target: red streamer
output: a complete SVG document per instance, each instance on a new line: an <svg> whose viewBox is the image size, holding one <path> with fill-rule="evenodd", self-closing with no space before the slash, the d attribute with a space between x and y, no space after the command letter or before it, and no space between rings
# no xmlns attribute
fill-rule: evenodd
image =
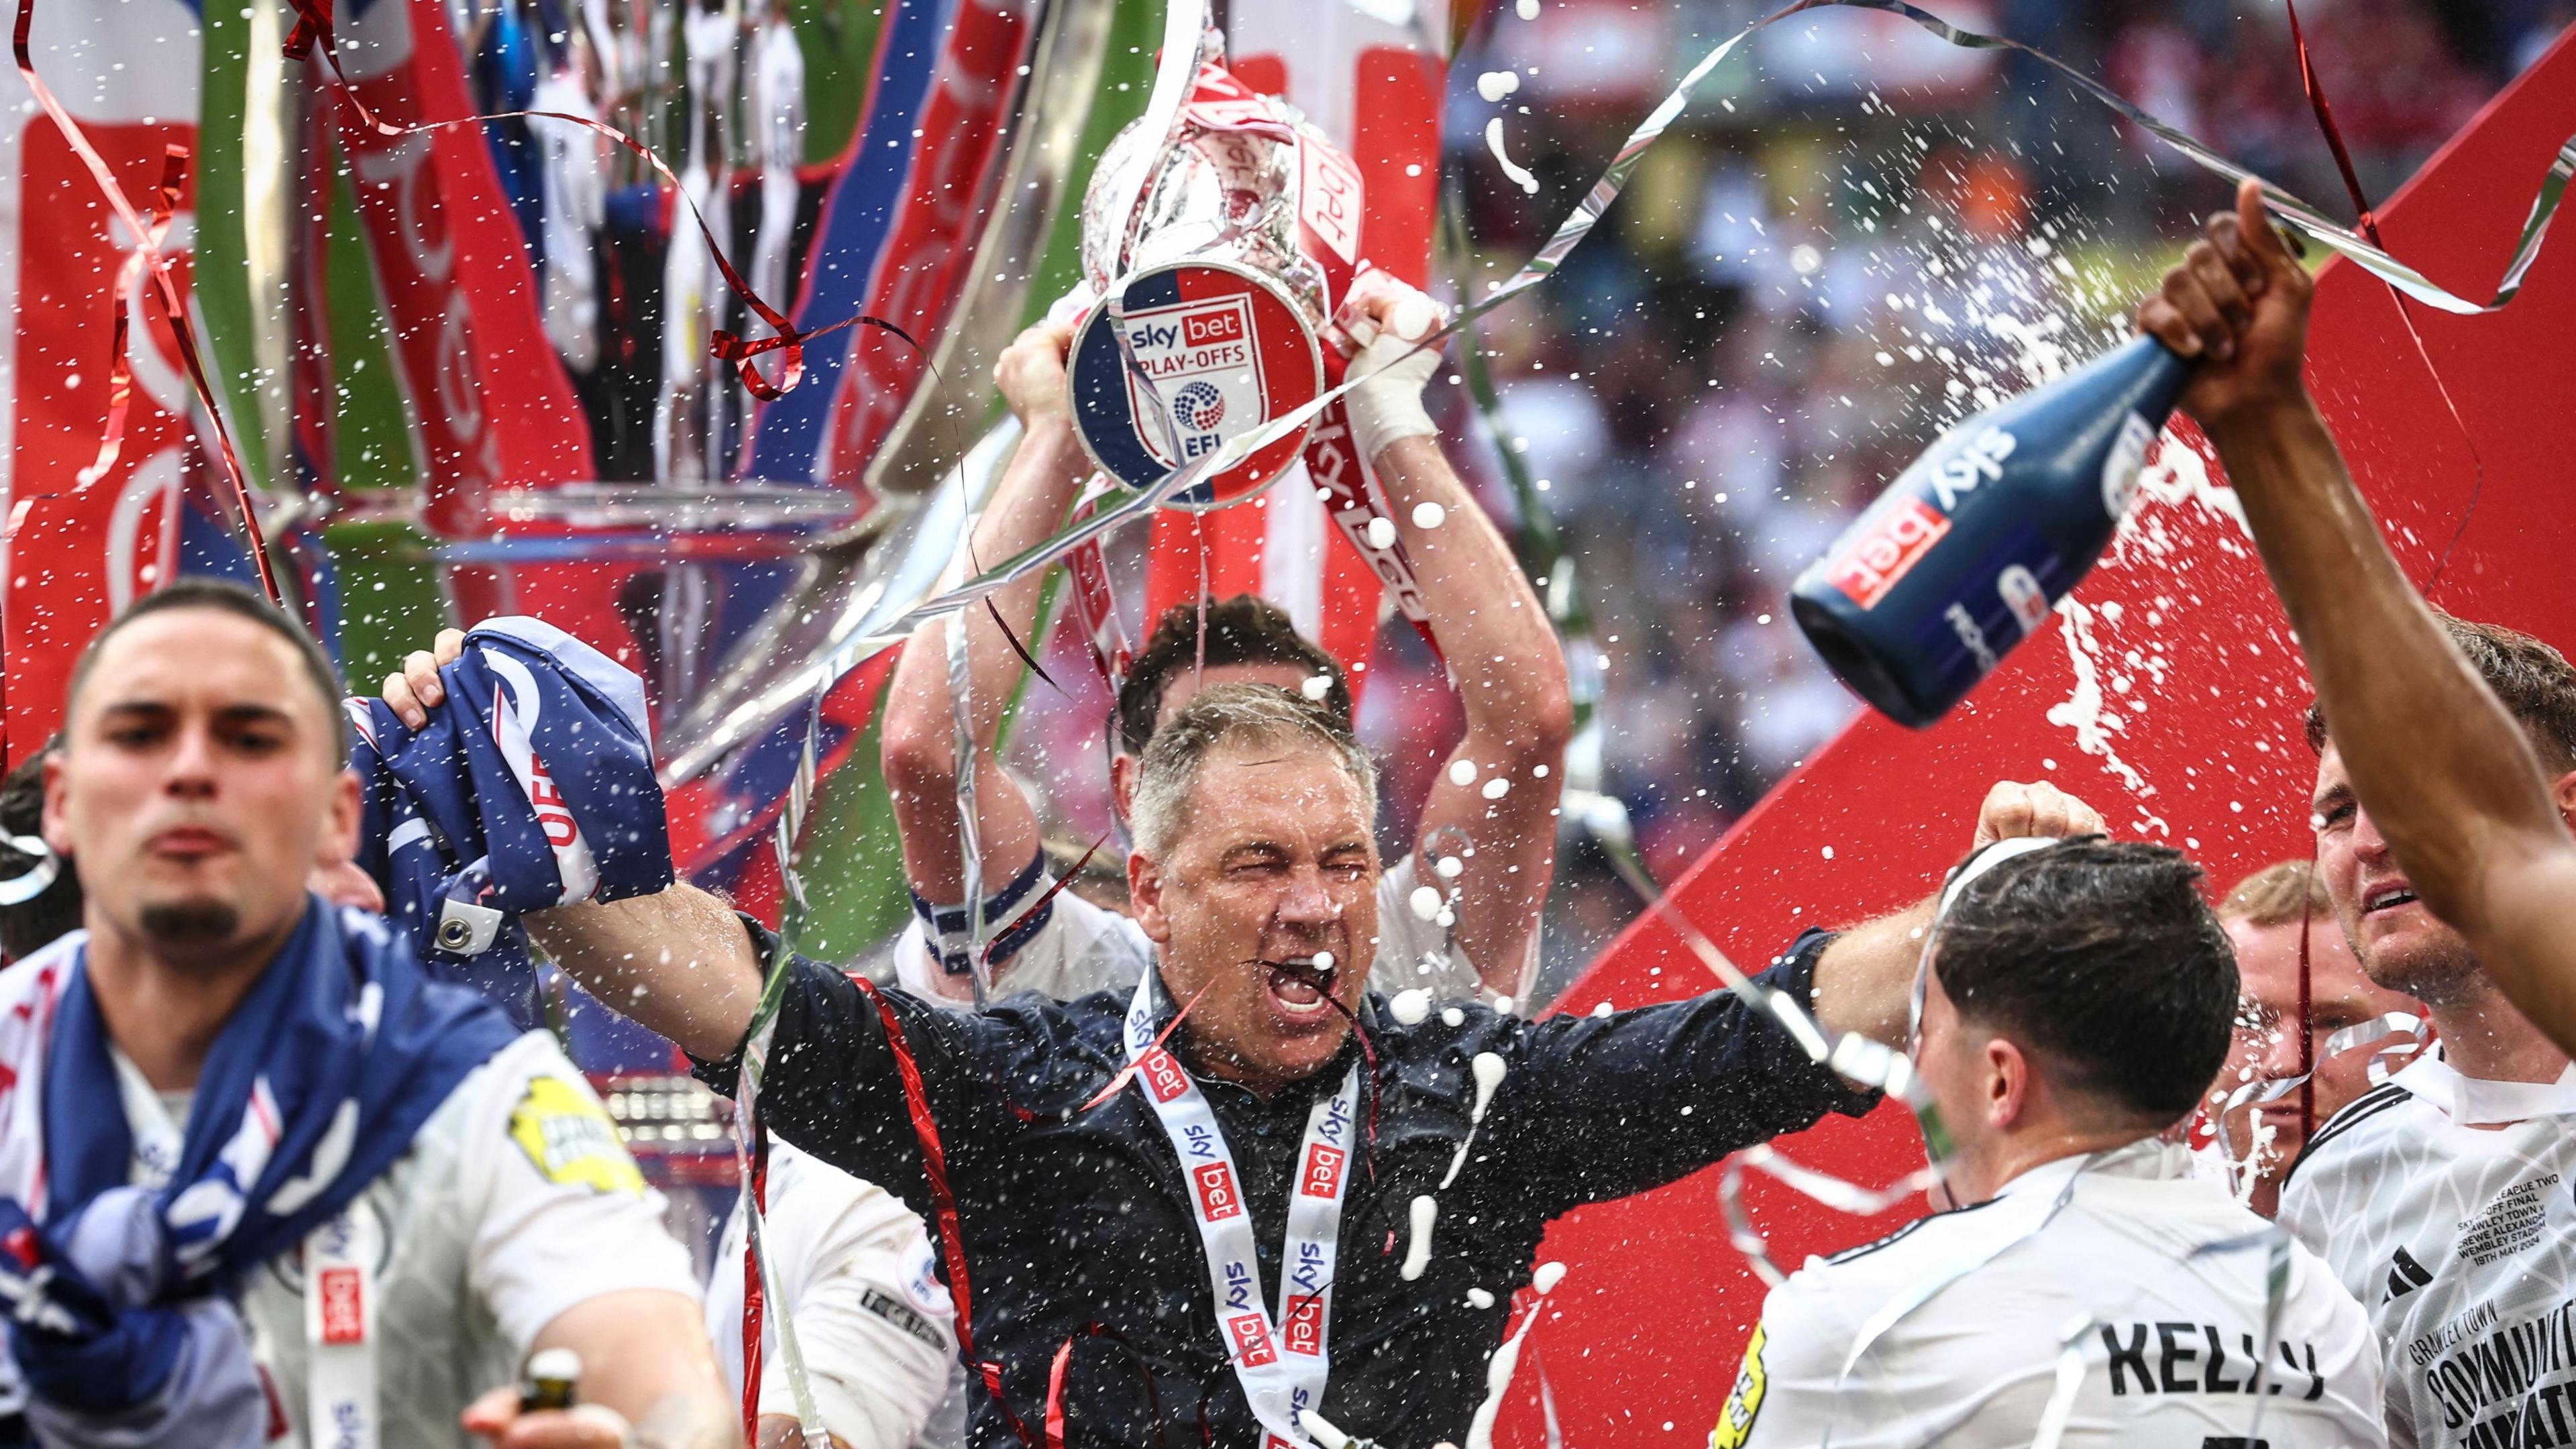
<svg viewBox="0 0 2576 1449"><path fill-rule="evenodd" d="M134 259L128 263L150 279L156 307L171 331L195 391L211 421L260 584L273 605L286 607L273 573L245 473L204 366L197 337L167 260L159 255L158 242L168 223L147 223L135 209L105 161L35 69L29 48L35 0L19 0L13 35L13 60L27 85L118 218L136 240ZM125 400L130 397L129 335L120 288L112 333L117 350L110 377L124 377L125 388L112 397L108 440L101 445L105 460L113 461L113 447L121 447ZM184 179L189 152L174 144L166 151L160 195L171 206Z"/></svg>
<svg viewBox="0 0 2576 1449"><path fill-rule="evenodd" d="M1074 881L1107 842L1108 836L1104 833L1071 868L1052 883L1047 891L995 935L985 948L983 962L989 968L993 951L1001 941L1006 939L1025 922L1033 918Z"/></svg>
<svg viewBox="0 0 2576 1449"><path fill-rule="evenodd" d="M670 168L656 152L616 128L590 118L549 111L511 111L406 125L389 124L364 104L338 59L332 0L293 0L298 19L282 49L289 58L309 59L317 50L335 78L334 90L372 130L389 139L505 119L546 119L581 127L610 140L649 165L688 210L728 288L745 307L773 330L770 336L749 340L721 327L713 332L710 346L715 356L732 364L745 389L760 401L775 401L803 382L805 342L853 327L875 327L898 337L927 361L927 354L910 334L892 322L864 314L804 332L757 295L725 255L708 221ZM780 353L780 375L775 383L762 375L753 360L772 350Z"/></svg>
<svg viewBox="0 0 2576 1449"><path fill-rule="evenodd" d="M945 1151L917 1063L899 1019L878 987L854 971L847 978L875 1006L894 1056L909 1115L923 1157L924 1175L934 1206L934 1218L947 1271L961 1358L973 1365L1016 1436L1031 1449L1039 1449L1039 1443L1009 1405L1003 1393L999 1363L976 1358L971 1322L972 1295L957 1208L948 1177ZM1060 1417L1060 1406L1051 1406L1051 1416Z"/></svg>
<svg viewBox="0 0 2576 1449"><path fill-rule="evenodd" d="M760 1259L761 1248L746 1222L744 1260L744 1315L741 1327L741 1355L744 1368L741 1407L746 1445L759 1445L758 1409L764 1369L765 1329L765 1291ZM748 1167L753 1211L765 1214L769 1144L767 1135L755 1112L749 1127L754 1149Z"/></svg>
<svg viewBox="0 0 2576 1449"><path fill-rule="evenodd" d="M2302 85L2357 215L2357 225L2373 246L2385 250L2373 209L2362 188L2356 170L2315 69L2293 0L2285 0ZM2437 588L2483 493L2484 465L2480 450L2417 328L2405 295L2393 284L2383 279L2413 346L2472 456L2473 484L2471 496L2452 535L2426 581L2425 592L2429 595ZM2302 996L2305 992L2305 934L2303 926Z"/></svg>
<svg viewBox="0 0 2576 1449"><path fill-rule="evenodd" d="M1079 1335L1068 1335L1052 1358L1045 1410L1045 1428L1044 1449L1063 1449L1065 1426L1063 1395L1071 1351Z"/></svg>
<svg viewBox="0 0 2576 1449"><path fill-rule="evenodd" d="M151 217L148 244L139 244L120 269L111 300L112 323L109 412L96 459L77 475L77 488L85 490L107 473L121 452L133 389L133 375L129 345L130 310L124 301L147 265L152 265L158 245L165 239L184 184L188 155L184 148L174 144L166 147L163 172Z"/></svg>

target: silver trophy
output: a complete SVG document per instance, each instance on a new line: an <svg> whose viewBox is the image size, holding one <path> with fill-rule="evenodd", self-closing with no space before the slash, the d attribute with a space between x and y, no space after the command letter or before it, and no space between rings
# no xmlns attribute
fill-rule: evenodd
<svg viewBox="0 0 2576 1449"><path fill-rule="evenodd" d="M1311 399L1338 380L1348 345L1330 319L1359 266L1360 180L1357 167L1293 106L1243 87L1216 60L1201 65L1181 102L1167 117L1154 108L1114 138L1095 173L1081 213L1081 254L1089 305L1072 342L1070 376L1077 431L1092 460L1113 478L1139 488ZM1311 425L1171 501L1178 507L1205 508L1237 503L1280 477L1309 445ZM1212 35L1200 55L1218 54Z"/></svg>

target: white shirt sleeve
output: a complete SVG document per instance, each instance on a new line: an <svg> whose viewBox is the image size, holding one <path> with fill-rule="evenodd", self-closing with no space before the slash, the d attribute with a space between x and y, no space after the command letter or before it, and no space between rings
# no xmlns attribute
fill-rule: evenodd
<svg viewBox="0 0 2576 1449"><path fill-rule="evenodd" d="M1388 996L1409 989L1426 989L1435 1000L1475 999L1485 994L1482 976L1456 943L1454 925L1441 925L1440 917L1448 908L1446 884L1423 881L1418 853L1409 853L1383 873L1378 889L1379 941L1371 972L1370 988ZM1534 980L1540 937L1532 932L1527 963L1520 979ZM1435 907L1427 913L1416 907L1421 904Z"/></svg>
<svg viewBox="0 0 2576 1449"><path fill-rule="evenodd" d="M475 1094L463 1122L460 1200L468 1216L467 1281L492 1314L503 1336L521 1352L561 1313L596 1296L629 1289L664 1289L697 1301L701 1294L689 1252L665 1227L661 1194L648 1187L591 1087L546 1032L531 1031L487 1062L467 1088Z"/></svg>
<svg viewBox="0 0 2576 1449"><path fill-rule="evenodd" d="M1865 1391L1858 1379L1841 1382L1841 1361L1852 1336L1814 1272L1801 1272L1767 1295L1761 1319L1747 1343L1737 1379L1710 1438L1711 1449L1809 1449L1831 1437L1840 1443L1874 1418L1856 1412L1855 1392Z"/></svg>
<svg viewBox="0 0 2576 1449"><path fill-rule="evenodd" d="M769 1210L762 1221L772 1269L793 1325L817 1412L825 1428L852 1449L901 1449L913 1443L949 1391L956 1353L952 1305L932 1273L933 1249L922 1222L884 1191L781 1144L772 1145ZM738 1216L727 1229L708 1297L708 1324L720 1348L738 1392L743 1229ZM773 1315L765 1323L759 1414L795 1418L796 1400Z"/></svg>

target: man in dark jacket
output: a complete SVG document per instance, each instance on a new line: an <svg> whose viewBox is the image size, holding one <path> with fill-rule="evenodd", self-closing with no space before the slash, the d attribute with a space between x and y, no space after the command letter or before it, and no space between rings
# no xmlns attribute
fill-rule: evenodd
<svg viewBox="0 0 2576 1449"><path fill-rule="evenodd" d="M1158 731L1140 766L1129 887L1158 966L1129 998L1103 992L1062 1004L1026 996L981 1014L957 1014L897 991L873 994L829 967L790 960L759 1099L770 1132L954 1225L967 1281L948 1263L974 1361L995 1366L975 1409L974 1440L992 1446L1060 1409L1068 1444L1306 1444L1301 1409L1386 1443L1463 1442L1517 1286L1547 1221L1570 1208L1667 1184L1748 1145L1872 1103L1805 1053L1775 1021L1722 992L1624 1013L1525 1021L1484 1007L1367 995L1378 882L1373 768L1330 713L1270 685L1212 685ZM705 894L678 887L650 897L532 914L530 932L560 965L693 1053L720 1091L734 1087L771 943ZM1832 938L1811 932L1760 979L1815 1011L1824 1028L1900 1041L1927 905ZM2095 832L2099 818L2047 786L2000 785L1989 798L1979 836Z"/></svg>

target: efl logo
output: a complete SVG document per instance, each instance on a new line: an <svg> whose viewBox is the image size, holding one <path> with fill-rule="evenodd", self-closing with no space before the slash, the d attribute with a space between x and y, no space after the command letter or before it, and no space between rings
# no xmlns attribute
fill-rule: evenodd
<svg viewBox="0 0 2576 1449"><path fill-rule="evenodd" d="M1323 1332L1324 1307L1322 1298L1316 1294L1291 1298L1288 1317L1282 1326L1282 1334L1287 1352L1310 1357L1319 1357L1324 1353Z"/></svg>
<svg viewBox="0 0 2576 1449"><path fill-rule="evenodd" d="M1898 498L1884 517L1827 565L1828 579L1865 609L1872 608L1951 528L1950 520L1918 499Z"/></svg>
<svg viewBox="0 0 2576 1449"><path fill-rule="evenodd" d="M1184 345L1191 347L1244 340L1245 328L1243 313L1237 307L1229 306L1221 310L1183 315Z"/></svg>
<svg viewBox="0 0 2576 1449"><path fill-rule="evenodd" d="M321 1340L326 1346L363 1343L365 1339L362 1279L358 1268L338 1265L322 1270L318 1279Z"/></svg>
<svg viewBox="0 0 2576 1449"><path fill-rule="evenodd" d="M1220 1161L1193 1169L1192 1174L1202 1216L1209 1221L1219 1221L1239 1216L1242 1209L1229 1166Z"/></svg>
<svg viewBox="0 0 2576 1449"><path fill-rule="evenodd" d="M1141 1064L1142 1073L1149 1090L1158 1102L1170 1102L1189 1091L1189 1080L1174 1058L1165 1050L1158 1048L1146 1055Z"/></svg>
<svg viewBox="0 0 2576 1449"><path fill-rule="evenodd" d="M1997 578L1997 590L2026 636L2037 632L2049 614L2050 606L2043 587L2029 568L2016 564L2004 569Z"/></svg>
<svg viewBox="0 0 2576 1449"><path fill-rule="evenodd" d="M1307 1158L1299 1190L1301 1194L1312 1198L1331 1199L1339 1194L1346 1152L1320 1142L1312 1145Z"/></svg>
<svg viewBox="0 0 2576 1449"><path fill-rule="evenodd" d="M1245 1367L1266 1367L1275 1361L1276 1352L1266 1324L1259 1313L1245 1313L1232 1316L1227 1320L1227 1330L1237 1361Z"/></svg>

